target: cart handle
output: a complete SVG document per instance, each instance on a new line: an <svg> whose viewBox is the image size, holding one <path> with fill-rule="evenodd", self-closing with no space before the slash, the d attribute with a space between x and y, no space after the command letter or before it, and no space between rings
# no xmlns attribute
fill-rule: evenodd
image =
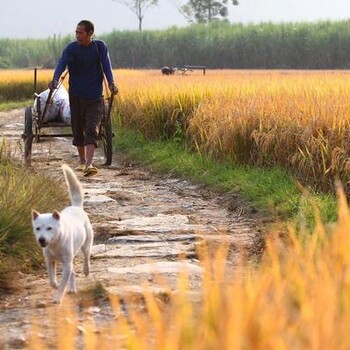
<svg viewBox="0 0 350 350"><path fill-rule="evenodd" d="M50 90L49 93L48 98L47 98L43 112L41 116L41 120L44 120L45 115L47 111L50 101L54 92L54 90Z"/></svg>
<svg viewBox="0 0 350 350"><path fill-rule="evenodd" d="M114 94L112 94L108 97L107 98L108 104L108 108L106 117L110 118L112 107L113 106Z"/></svg>

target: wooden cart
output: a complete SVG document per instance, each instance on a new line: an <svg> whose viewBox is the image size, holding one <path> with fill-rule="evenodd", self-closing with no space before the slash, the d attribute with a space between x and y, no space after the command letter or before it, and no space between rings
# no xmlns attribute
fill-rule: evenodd
<svg viewBox="0 0 350 350"><path fill-rule="evenodd" d="M37 70L35 67L34 72L34 92L36 107L30 106L25 107L24 124L24 132L22 136L24 143L24 162L27 167L31 165L33 139L36 142L40 142L42 138L59 137L72 137L72 132L65 132L68 128L70 131L70 125L60 121L54 121L44 122L48 107L48 106L52 99L53 91L50 91L49 95L45 103L41 103L39 94L37 92ZM113 135L111 119L111 113L113 102L113 94L104 100L104 112L99 131L99 139L103 146L105 160L104 165L111 165L112 161L112 155L113 151L112 146L112 141ZM56 133L58 129L60 132Z"/></svg>

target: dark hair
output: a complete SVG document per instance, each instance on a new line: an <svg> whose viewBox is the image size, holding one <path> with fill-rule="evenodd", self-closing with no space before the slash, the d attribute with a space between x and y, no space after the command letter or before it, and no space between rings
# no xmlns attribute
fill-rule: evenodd
<svg viewBox="0 0 350 350"><path fill-rule="evenodd" d="M94 31L94 25L91 21L87 20L81 20L78 24L78 26L83 26L86 32L91 32L93 35Z"/></svg>

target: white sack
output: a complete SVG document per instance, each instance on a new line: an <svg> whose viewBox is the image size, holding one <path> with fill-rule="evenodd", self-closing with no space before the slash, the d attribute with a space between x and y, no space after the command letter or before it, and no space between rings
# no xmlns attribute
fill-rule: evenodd
<svg viewBox="0 0 350 350"><path fill-rule="evenodd" d="M54 99L57 100L69 100L69 96L67 91L63 85L61 84L59 88L55 90L54 91Z"/></svg>
<svg viewBox="0 0 350 350"><path fill-rule="evenodd" d="M64 123L69 124L71 123L71 115L69 101L68 99L66 100L62 100L62 102L60 106L60 112L59 110L60 117L63 121Z"/></svg>
<svg viewBox="0 0 350 350"><path fill-rule="evenodd" d="M58 89L54 91L54 92L43 119L44 122L48 122L59 118L59 121L62 121L70 125L70 114L69 97L67 91L62 84ZM50 90L46 89L45 91L41 92L34 102L33 111L36 115L37 111L37 99L40 98L40 105L41 113L43 113L45 108L46 102L48 98Z"/></svg>

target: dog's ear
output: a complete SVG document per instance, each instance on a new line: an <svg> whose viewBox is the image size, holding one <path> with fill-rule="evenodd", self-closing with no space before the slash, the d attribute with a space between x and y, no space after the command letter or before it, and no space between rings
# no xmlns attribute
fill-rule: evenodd
<svg viewBox="0 0 350 350"><path fill-rule="evenodd" d="M40 214L38 211L34 210L32 210L32 219L35 220Z"/></svg>
<svg viewBox="0 0 350 350"><path fill-rule="evenodd" d="M60 213L58 211L54 211L52 215L54 219L59 220L60 220Z"/></svg>

